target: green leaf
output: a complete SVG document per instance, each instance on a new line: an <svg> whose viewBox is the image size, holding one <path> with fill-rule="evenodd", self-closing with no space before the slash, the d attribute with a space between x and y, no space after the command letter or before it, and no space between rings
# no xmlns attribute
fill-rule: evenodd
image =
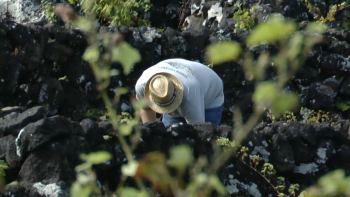
<svg viewBox="0 0 350 197"><path fill-rule="evenodd" d="M196 175L194 181L190 182L186 187L186 191L190 194L187 196L192 197L197 197L198 195L198 191L199 187L201 187L208 179L208 178L207 174L203 173L200 173Z"/></svg>
<svg viewBox="0 0 350 197"><path fill-rule="evenodd" d="M76 166L75 169L76 172L78 172L87 170L91 169L92 164L87 162L85 162L81 163L81 164Z"/></svg>
<svg viewBox="0 0 350 197"><path fill-rule="evenodd" d="M3 169L8 169L9 167L4 160L0 160L0 168Z"/></svg>
<svg viewBox="0 0 350 197"><path fill-rule="evenodd" d="M255 104L258 109L271 108L271 110L275 116L279 116L280 115L286 111L290 110L296 106L298 102L298 97L296 94L292 93L288 93L284 91L280 92L278 88L276 83L272 82L263 82L265 83L261 83L257 86L255 91L253 95L253 100Z"/></svg>
<svg viewBox="0 0 350 197"><path fill-rule="evenodd" d="M92 30L96 24L94 20L90 20L87 18L79 17L77 21L76 19L74 22L74 25L80 30L84 32L88 32Z"/></svg>
<svg viewBox="0 0 350 197"><path fill-rule="evenodd" d="M105 140L110 139L113 137L109 135L103 135L103 137Z"/></svg>
<svg viewBox="0 0 350 197"><path fill-rule="evenodd" d="M253 100L255 104L259 104L265 106L269 106L278 96L278 89L276 83L272 82L259 83L255 90L253 94Z"/></svg>
<svg viewBox="0 0 350 197"><path fill-rule="evenodd" d="M94 4L95 0L84 0L83 2L82 0L81 6L85 12L89 13L90 14L92 13L94 6Z"/></svg>
<svg viewBox="0 0 350 197"><path fill-rule="evenodd" d="M128 89L123 87L118 87L117 90L118 90L118 94L120 95L127 94L128 93Z"/></svg>
<svg viewBox="0 0 350 197"><path fill-rule="evenodd" d="M216 174L211 174L213 175L210 175L209 179L209 183L219 194L223 195L227 195L228 193L228 192L223 184L217 176Z"/></svg>
<svg viewBox="0 0 350 197"><path fill-rule="evenodd" d="M106 18L110 17L111 15L112 9L113 11L113 6L111 5L105 5L101 12L102 13L104 14L102 15Z"/></svg>
<svg viewBox="0 0 350 197"><path fill-rule="evenodd" d="M85 52L82 57L85 61L91 62L95 62L99 59L100 53L99 49L97 45L90 45L85 51Z"/></svg>
<svg viewBox="0 0 350 197"><path fill-rule="evenodd" d="M92 152L86 155L87 154L82 154L81 157L81 159L88 162L88 163L95 164L100 164L105 162L111 159L112 157L112 156L109 152L103 151L99 151L97 152Z"/></svg>
<svg viewBox="0 0 350 197"><path fill-rule="evenodd" d="M187 145L177 145L179 146L175 146L170 149L170 160L172 165L176 167L177 167L182 173L185 169L193 160L191 148Z"/></svg>
<svg viewBox="0 0 350 197"><path fill-rule="evenodd" d="M205 183L205 181L206 183L208 179L208 175L205 173L200 173L196 176L195 181L195 182L199 183L201 185Z"/></svg>
<svg viewBox="0 0 350 197"><path fill-rule="evenodd" d="M69 0L69 3L74 4L75 4L75 0Z"/></svg>
<svg viewBox="0 0 350 197"><path fill-rule="evenodd" d="M214 64L218 64L229 61L234 60L236 60L239 56L242 50L240 46L237 42L231 41L224 41L208 46L206 50L206 54L208 55L209 62L213 63Z"/></svg>
<svg viewBox="0 0 350 197"><path fill-rule="evenodd" d="M283 39L287 36L295 31L296 31L297 27L296 23L291 21L285 21L279 17L278 17L271 15L269 19L264 23L260 23L254 30L247 38L246 43L249 45L253 45L260 44L263 42L271 43Z"/></svg>
<svg viewBox="0 0 350 197"><path fill-rule="evenodd" d="M314 22L310 22L306 27L306 31L313 33L317 33L320 34L324 33L327 29L327 25L323 24L324 23Z"/></svg>
<svg viewBox="0 0 350 197"><path fill-rule="evenodd" d="M148 197L148 194L145 192L143 192L134 188L128 187L124 187L121 189L120 196L121 197Z"/></svg>
<svg viewBox="0 0 350 197"><path fill-rule="evenodd" d="M119 127L119 134L123 136L126 136L131 134L133 126L137 125L138 123L138 121L136 120L131 120L125 124L121 124Z"/></svg>
<svg viewBox="0 0 350 197"><path fill-rule="evenodd" d="M289 43L288 56L291 60L297 57L297 55L301 52L303 43L303 37L302 33L298 32L294 34Z"/></svg>
<svg viewBox="0 0 350 197"><path fill-rule="evenodd" d="M4 160L0 160L0 177L5 177L6 175L4 170L9 168L9 167L5 162Z"/></svg>
<svg viewBox="0 0 350 197"><path fill-rule="evenodd" d="M349 100L348 102L345 102L339 99L338 101L337 99L336 106L337 108L342 111L346 111L346 110L350 109L350 104Z"/></svg>
<svg viewBox="0 0 350 197"><path fill-rule="evenodd" d="M65 77L61 77L57 80L67 80L67 76L63 76Z"/></svg>
<svg viewBox="0 0 350 197"><path fill-rule="evenodd" d="M126 164L122 165L122 171L123 175L132 177L135 176L136 173L138 168L139 164L137 161L132 161Z"/></svg>
<svg viewBox="0 0 350 197"><path fill-rule="evenodd" d="M292 93L283 93L283 91L275 101L274 100L272 107L271 105L271 110L275 116L279 116L283 114L285 112L293 109L298 103L299 98L298 97L296 94Z"/></svg>
<svg viewBox="0 0 350 197"><path fill-rule="evenodd" d="M83 187L76 182L74 182L70 190L71 197L89 197L92 190L92 187L91 186L87 186Z"/></svg>
<svg viewBox="0 0 350 197"><path fill-rule="evenodd" d="M325 175L318 180L318 184L322 189L322 193L326 196L333 196L331 195L337 196L341 196L341 194L348 190L347 186L349 186L349 180L346 180L344 170L340 169L331 172Z"/></svg>
<svg viewBox="0 0 350 197"><path fill-rule="evenodd" d="M7 186L12 185L17 185L19 183L16 181L14 181L12 182L6 185L9 185Z"/></svg>
<svg viewBox="0 0 350 197"><path fill-rule="evenodd" d="M112 56L113 54L112 61L116 61L121 63L123 66L124 70L124 74L129 74L131 71L135 63L140 62L141 60L141 56L138 50L130 46L127 42L123 41L117 45L119 46L113 48L112 51Z"/></svg>
<svg viewBox="0 0 350 197"><path fill-rule="evenodd" d="M306 197L307 193L306 191L302 191L299 195L298 197Z"/></svg>

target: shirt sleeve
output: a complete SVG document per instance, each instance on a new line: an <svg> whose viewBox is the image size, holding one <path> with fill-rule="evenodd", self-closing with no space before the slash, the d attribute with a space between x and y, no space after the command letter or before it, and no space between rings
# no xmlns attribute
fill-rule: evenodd
<svg viewBox="0 0 350 197"><path fill-rule="evenodd" d="M144 94L145 84L138 84L140 85L136 85L135 88L136 95L136 99L139 100L144 98Z"/></svg>

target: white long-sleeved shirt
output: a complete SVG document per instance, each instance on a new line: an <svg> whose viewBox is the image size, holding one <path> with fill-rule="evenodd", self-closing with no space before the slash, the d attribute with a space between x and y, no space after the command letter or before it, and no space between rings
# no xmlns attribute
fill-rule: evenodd
<svg viewBox="0 0 350 197"><path fill-rule="evenodd" d="M136 97L138 100L144 98L144 90L148 80L156 73L164 72L172 74L179 79L183 86L183 100L179 108L174 112L168 115L175 117L184 117L189 125L190 124L201 122L201 123L205 122L205 109L208 109L221 106L224 102L223 83L220 77L210 68L200 63L193 61L177 58L173 58L162 61L151 67L145 70L138 80L135 87L136 93Z"/></svg>

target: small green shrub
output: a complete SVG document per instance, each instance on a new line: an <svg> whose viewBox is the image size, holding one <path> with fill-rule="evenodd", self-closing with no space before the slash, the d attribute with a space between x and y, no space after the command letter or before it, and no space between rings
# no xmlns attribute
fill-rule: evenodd
<svg viewBox="0 0 350 197"><path fill-rule="evenodd" d="M46 17L48 21L54 21L55 19L54 7L52 3L53 2L49 2L45 0L41 0L41 8L44 12L44 14Z"/></svg>
<svg viewBox="0 0 350 197"><path fill-rule="evenodd" d="M0 188L1 190L4 185L5 187L6 182L5 184L5 179L4 177L6 176L5 169L8 169L9 167L5 162L4 160L0 160Z"/></svg>
<svg viewBox="0 0 350 197"><path fill-rule="evenodd" d="M299 114L300 114L302 118L298 120L298 117L293 113L295 112L288 111L283 114L280 116L275 116L271 110L269 108L266 112L266 115L271 121L273 123L280 121L283 121L288 123L292 122L296 122L300 121L302 123L307 124L311 124L311 125L319 123L331 122L332 126L334 124L338 117L337 115L331 115L330 112L327 112L320 110L317 111L308 109L303 107L301 107Z"/></svg>
<svg viewBox="0 0 350 197"><path fill-rule="evenodd" d="M109 152L103 151L97 151L99 152L94 152L87 154L82 154L81 153L80 158L85 162L75 167L75 171L77 172L77 181L73 183L71 188L70 189L70 193L72 197L76 197L81 196L81 197L96 196L102 196L101 192L97 184L96 179L96 174L93 170L92 166L95 165L103 163L108 161L111 160L112 156Z"/></svg>
<svg viewBox="0 0 350 197"><path fill-rule="evenodd" d="M243 146L239 146L235 141L231 141L227 138L221 137L216 140L216 144L222 147L225 152L229 148L238 148L237 156L236 154L235 157L241 160L241 162L247 166L248 166L254 171L262 177L277 193L278 197L295 197L296 195L296 190L299 190L300 187L299 184L291 184L288 189L288 191L289 195L282 193L284 192L286 188L285 179L284 177L276 177L276 171L274 168L273 164L269 163L264 163L260 170L259 171L258 166L260 163L260 159L259 155L249 155L249 165L246 161L246 158L248 158L248 148ZM305 192L303 190L299 196L299 197L303 197L303 196ZM274 177L273 181L272 181L271 177Z"/></svg>
<svg viewBox="0 0 350 197"><path fill-rule="evenodd" d="M120 120L120 123L125 123L130 122L128 121L132 119L132 118L131 114L130 114L126 112L122 112L121 115L118 116Z"/></svg>
<svg viewBox="0 0 350 197"><path fill-rule="evenodd" d="M318 180L316 185L311 187L307 189L304 195L306 197L319 197L340 196L350 196L350 177L345 175L345 173L343 169L339 169L334 171L328 173L328 174L324 175Z"/></svg>
<svg viewBox="0 0 350 197"><path fill-rule="evenodd" d="M67 76L62 76L64 77L61 77L57 80L67 81L68 81L68 80Z"/></svg>
<svg viewBox="0 0 350 197"><path fill-rule="evenodd" d="M297 118L294 114L293 112L289 111L285 112L282 116L278 117L274 116L274 115L270 109L268 109L266 113L267 117L270 119L272 123L274 123L278 121L284 121L288 123L291 122L297 122Z"/></svg>
<svg viewBox="0 0 350 197"><path fill-rule="evenodd" d="M235 27L234 29L234 33L236 33L238 29L249 30L251 30L255 24L254 18L251 14L255 13L256 8L255 6L248 10L241 9L242 3L239 4L235 4L239 9L235 12L233 17L236 21Z"/></svg>
<svg viewBox="0 0 350 197"><path fill-rule="evenodd" d="M101 109L97 109L91 108L93 109L89 109L86 113L85 116L88 118L98 118L106 114L106 111Z"/></svg>
<svg viewBox="0 0 350 197"><path fill-rule="evenodd" d="M79 3L83 5L83 9L85 13L90 14L94 13L101 19L105 22L109 23L111 27L115 25L124 26L134 26L136 25L141 26L145 26L150 24L150 22L139 17L139 13L143 11L146 12L150 9L150 1L148 0L89 0L68 0L72 4Z"/></svg>
<svg viewBox="0 0 350 197"><path fill-rule="evenodd" d="M346 111L350 109L350 101L348 100L341 99L337 99L336 104L337 109L341 110L342 111Z"/></svg>
<svg viewBox="0 0 350 197"><path fill-rule="evenodd" d="M110 117L111 115L109 111L108 113L108 110L99 109L91 108L86 112L85 117L98 120L104 120L111 121ZM132 119L132 115L126 112L121 112L121 115L117 115L116 117L118 118L120 124L121 123L125 123L130 122L128 121Z"/></svg>
<svg viewBox="0 0 350 197"><path fill-rule="evenodd" d="M244 125L242 121L242 117L238 107L234 108L234 118L235 126L232 137L234 143L223 139L221 143L226 147L226 151L221 151L217 149L213 156L216 159L209 163L206 155L194 160L192 147L185 145L171 146L169 158L162 152L152 152L145 154L141 159L136 159L133 154L142 131L138 131L134 126L139 123L140 115L138 109L149 104L145 101L139 101L132 104L136 111L135 118L131 119L125 124L121 124L114 107L114 102L119 100L120 92L112 101L108 96L106 89L108 87L111 74L116 75L110 72L112 62L120 62L124 69L124 74L129 74L134 64L140 61L141 57L138 51L134 49L124 41L122 36L117 33L98 33L95 27L96 13L101 14L103 7L95 6L102 1L86 0L81 1L84 10L92 15L85 17L75 15L71 7L61 5L55 8L56 13L61 16L64 22L70 23L85 33L89 44L82 58L89 63L95 75L101 95L109 112L111 122L116 132L116 136L127 158L127 162L121 166L121 181L113 195L132 196L154 196L153 190L169 196L210 196L214 190L221 196L229 196L228 192L216 173L231 157L239 154L239 159L243 161L248 160L254 162L259 161L257 157L249 157L248 148L240 145L242 141L255 126L266 108L270 108L274 113L279 114L285 111L293 109L297 103L297 94L283 90L285 83L290 79L304 62L314 44L320 42L320 37L315 34L324 32L324 28L317 24L308 24L307 29L310 34L305 34L297 31L297 24L286 21L278 17L271 16L266 23L259 24L253 32L247 37L246 44L250 46L258 45L263 42L278 43L282 48L280 53L272 57L263 54L256 64L252 64L250 71L255 74L260 74L264 69L257 70L253 68L267 65L274 61L279 77L277 82L270 81L257 84L257 88L253 95L254 107L254 113ZM92 193L100 193L96 190L96 174L91 168L91 163L96 163L96 159L91 159L90 163L85 163L77 169L78 179L73 185L71 192L71 197L87 197ZM238 43L232 41L225 44L221 42L208 47L206 51L210 61L215 65L219 62L236 61L244 50ZM132 189L124 186L124 182L128 177L135 180L138 188ZM189 183L185 183L183 178L186 171L191 173ZM105 155L93 157L102 157L97 162L104 162L110 158ZM99 48L99 40L105 48L105 53L101 54ZM151 190L146 189L144 184L146 180L151 183ZM271 167L265 165L265 172L270 173ZM131 146L127 143L126 138L130 139ZM245 65L245 70L251 65ZM276 27L281 31L275 31ZM114 0L109 2L120 2ZM215 57L219 53L219 58Z"/></svg>
<svg viewBox="0 0 350 197"><path fill-rule="evenodd" d="M319 8L313 5L312 4L309 0L302 0L301 2L305 5L306 5L309 11L309 12L314 14L314 19L319 22L324 23L335 21L336 21L335 16L339 11L344 11L346 12L346 16L343 20L342 26L338 29L344 29L349 30L350 28L350 13L346 9L350 7L349 2L350 4L350 1L346 0L341 2L335 1L329 2L334 4L330 9L326 16L327 17L324 17L322 16Z"/></svg>
<svg viewBox="0 0 350 197"><path fill-rule="evenodd" d="M303 122L306 124L311 124L311 125L319 123L332 122L333 125L334 117L331 116L329 112L327 112L320 110L316 111L307 109L302 107L300 111L300 115L301 114L303 118ZM335 117L336 119L337 117L337 116Z"/></svg>
<svg viewBox="0 0 350 197"><path fill-rule="evenodd" d="M216 140L217 145L222 146L224 151L228 148L231 148L229 147L233 148L237 147L237 144L233 141L231 141L227 138L221 137Z"/></svg>

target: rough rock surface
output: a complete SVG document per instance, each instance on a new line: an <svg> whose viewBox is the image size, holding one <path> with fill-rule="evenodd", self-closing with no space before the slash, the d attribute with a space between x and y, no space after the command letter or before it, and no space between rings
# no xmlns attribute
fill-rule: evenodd
<svg viewBox="0 0 350 197"><path fill-rule="evenodd" d="M29 196L34 196L38 194L46 196L64 196L68 190L69 186L75 179L74 167L82 162L77 156L81 153L86 153L92 151L104 150L109 152L114 156L111 161L96 167L98 181L103 184L108 183L109 189L115 189L119 181L120 167L126 160L119 143L116 138L104 139L103 135L109 134L113 135L109 122L97 122L90 119L85 119L79 123L67 119L61 116L54 116L35 121L24 126L17 138L9 134L1 138L0 159L4 159L12 168L21 168L17 173L6 179L11 180L18 180L18 186L9 186L3 194L4 197L16 193L24 193ZM313 125L295 122L290 123L280 122L270 124L264 123L257 125L244 141L243 145L247 147L249 155L258 155L261 159L257 169L261 168L263 164L267 162L273 164L278 175L284 176L287 184L298 183L304 189L314 183L319 177L327 172L341 167L348 175L350 171L348 151L350 142L348 132L350 124L349 120L340 120L332 125L324 123ZM179 144L188 144L193 150L193 154L197 159L201 154L209 157L213 152L211 144L221 137L230 137L232 133L232 127L223 125L215 128L210 124L198 124L194 125L182 124L175 124L167 127L161 122L138 124L133 128L142 132L140 143L134 153L137 158L150 151L160 151L167 154L170 147ZM258 173L244 160L235 157L225 163L218 173L219 177L231 195L267 196L271 194L275 197L275 192L262 176Z"/></svg>
<svg viewBox="0 0 350 197"><path fill-rule="evenodd" d="M111 123L90 118L88 113L90 109L104 109L104 105L96 87L96 83L90 65L81 58L87 46L86 38L80 31L69 29L58 22L46 23L39 6L40 0L0 1L0 159L4 159L10 167L7 171L6 182L17 180L19 184L8 186L0 196L66 196L70 185L75 179L74 167L82 162L78 157L79 153L103 150L113 153L112 161L95 167L99 183L108 183L109 189L115 190L120 180L120 166L127 161L113 130ZM340 111L336 104L338 99L348 99L350 95L350 62L349 57L350 34L348 30L341 30L336 28L344 22L344 12L339 12L324 36L324 42L314 47L307 60L298 73L288 83L289 90L296 92L300 95L301 106L314 110L329 110L336 118L325 123L309 125L304 122L294 123L279 122L275 123L262 123L256 127L244 142L251 155L259 155L261 160L260 167L266 162L273 163L278 175L286 177L286 184L298 183L303 189L315 183L318 178L331 170L343 168L348 176L350 172L349 121L350 110ZM142 56L142 61L137 63L130 74L111 77L108 95L112 98L115 94L117 87L125 87L129 90L127 94L123 95L116 107L119 112L133 113L130 97L135 94L134 86L138 78L145 69L162 60L169 58L184 58L205 63L207 58L204 52L206 47L210 44L226 40L234 40L242 43L251 32L239 29L236 34L232 32L236 22L232 17L238 9L232 1L182 0L152 0L151 9L140 17L151 21L152 27L100 27L99 32L118 32L123 34L126 41L139 50ZM231 137L232 125L232 106L240 107L245 122L251 114L253 105L251 97L254 90L254 84L246 79L241 65L235 62L228 62L216 66L212 69L223 79L225 98L222 126L215 128L208 124L189 125L185 124L178 124L166 127L160 122L138 125L134 127L142 132L140 143L134 153L137 158L150 151L160 151L167 152L171 146L178 144L187 144L191 146L195 157L212 154L211 143L220 137ZM233 158L219 171L219 177L231 195L268 196L275 196L275 192L266 181L250 167L237 158ZM281 0L239 1L244 9L249 9L258 3L254 20L258 23L264 22L270 13L280 13L289 20L297 22L301 31L313 16L299 0L293 1ZM325 16L330 6L329 1L313 1L320 9L321 13ZM271 80L277 79L275 73L269 70L266 77ZM256 57L266 49L259 48L252 51ZM112 68L122 71L121 64L114 63ZM104 139L102 135L111 135L112 139ZM267 49L274 50L271 45Z"/></svg>
<svg viewBox="0 0 350 197"><path fill-rule="evenodd" d="M45 22L45 16L42 11L40 5L40 0L4 0L0 1L0 19L4 19L8 17L13 20L19 23L24 23L28 24L33 23L41 23Z"/></svg>
<svg viewBox="0 0 350 197"><path fill-rule="evenodd" d="M5 72L0 72L0 96L3 106L22 106L28 108L37 105L46 105L47 116L63 115L78 121L83 120L88 109L103 107L103 102L95 87L96 83L91 68L81 57L87 45L84 35L78 31L68 29L56 23L41 25L25 25L11 21L2 21L0 25L4 44L1 49L0 62L1 67ZM99 32L118 32L123 34L126 41L139 50L142 56L142 61L136 64L129 76L120 75L112 78L108 94L113 98L116 87L128 87L129 95L134 95L134 85L143 70L164 59L171 58L184 58L205 63L206 59L204 49L210 44L224 40L235 40L241 43L250 32L243 30L238 30L236 34L232 32L235 21L229 22L237 8L230 4L223 5L216 1L201 2L191 1L183 11L184 14L188 8L191 14L185 20L175 17L177 21L183 25L185 31L177 31L177 26L169 24L161 31L158 27L163 25L155 23L154 27L101 27ZM336 107L336 100L347 96L347 77L349 72L347 56L349 36L347 30L329 29L324 36L327 42L314 48L306 63L290 82L289 89L300 94L302 106L317 110L326 110L346 115L350 112L339 111ZM243 113L244 121L248 118L252 111L251 95L254 90L254 85L245 79L242 67L233 61L216 66L213 68L224 81L225 102L224 109L223 123L232 125L232 113L230 108L234 105L238 106ZM280 1L275 4L268 1L263 2L257 6L256 22L264 22L270 13L279 12L292 19L304 25L303 13L293 11L299 3L291 5L284 1ZM169 13L176 9L175 2L165 2L160 4L155 3L149 14L154 15L153 9L159 9L163 10L170 9ZM119 111L132 112L128 95L118 104ZM255 1L243 4L243 8L255 5ZM122 71L121 64L112 64L113 68ZM267 74L268 79L274 79L275 75L271 72ZM67 80L58 80L59 78L67 76ZM263 50L255 50L256 56ZM164 20L161 24L168 24ZM225 18L226 22L222 22Z"/></svg>

